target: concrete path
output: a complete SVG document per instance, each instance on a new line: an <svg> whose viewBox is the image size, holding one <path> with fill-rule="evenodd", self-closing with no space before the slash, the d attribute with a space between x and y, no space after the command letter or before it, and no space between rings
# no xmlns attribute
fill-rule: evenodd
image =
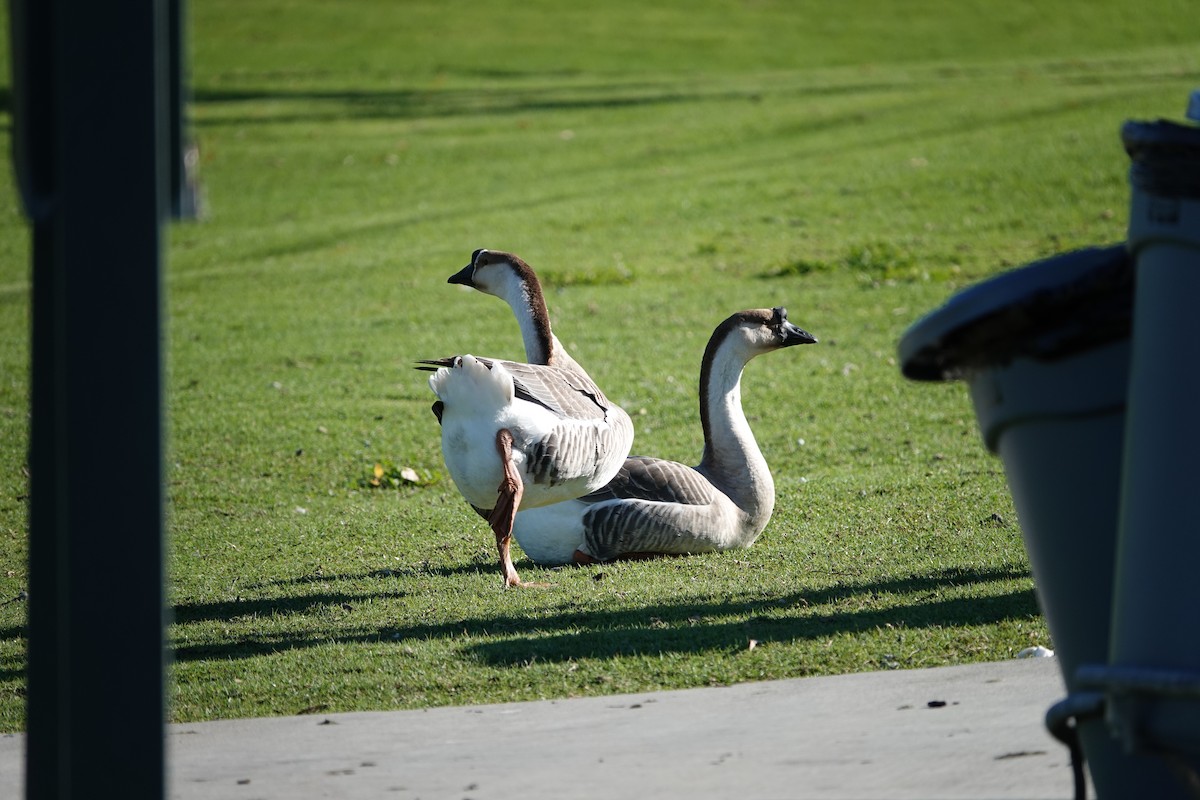
<svg viewBox="0 0 1200 800"><path fill-rule="evenodd" d="M169 726L170 796L179 800L342 799L443 800L685 798L723 800L965 798L1070 799L1073 787L1067 750L1044 731L1045 710L1064 693L1056 658L1044 658L933 669L868 673L621 696L393 712L370 712L180 724ZM23 735L0 737L0 797L21 798Z"/></svg>

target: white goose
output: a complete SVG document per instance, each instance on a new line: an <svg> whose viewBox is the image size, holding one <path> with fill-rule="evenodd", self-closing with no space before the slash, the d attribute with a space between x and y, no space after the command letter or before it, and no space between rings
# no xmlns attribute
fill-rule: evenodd
<svg viewBox="0 0 1200 800"><path fill-rule="evenodd" d="M633 426L626 412L609 401L583 370L551 364L535 364L476 357L470 354L422 362L420 368L435 371L428 383L438 399L432 408L440 423L443 454L449 473L466 500L486 519L495 534L505 586L525 586L512 563L510 549L513 522L518 510L574 499L605 485L618 471L632 444Z"/></svg>
<svg viewBox="0 0 1200 800"><path fill-rule="evenodd" d="M615 478L604 487L581 498L522 512L515 520L513 535L528 557L540 564L584 563L749 547L764 529L773 511L775 496L772 476L741 407L740 382L744 366L755 356L786 347L817 342L815 337L787 321L785 308L746 310L730 316L715 329L703 356L700 379L700 413L705 445L701 461L695 468L671 461L639 456L627 458Z"/></svg>

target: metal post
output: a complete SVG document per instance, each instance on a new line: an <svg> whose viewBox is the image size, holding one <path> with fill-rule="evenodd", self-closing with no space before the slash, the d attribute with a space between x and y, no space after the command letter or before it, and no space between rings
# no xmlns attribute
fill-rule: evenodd
<svg viewBox="0 0 1200 800"><path fill-rule="evenodd" d="M165 0L135 0L111 5L75 0L10 0L14 88L14 155L23 204L33 226L30 532L30 598L26 793L29 798L95 797L156 798L165 794L163 522L160 262L163 224L168 208L167 18Z"/></svg>
<svg viewBox="0 0 1200 800"><path fill-rule="evenodd" d="M188 83L187 74L187 53L185 15L185 0L166 0L168 19L168 63L167 68L168 116L168 170L170 178L170 200L172 217L178 220L195 220L202 215L202 203L197 174L199 151L187 128Z"/></svg>

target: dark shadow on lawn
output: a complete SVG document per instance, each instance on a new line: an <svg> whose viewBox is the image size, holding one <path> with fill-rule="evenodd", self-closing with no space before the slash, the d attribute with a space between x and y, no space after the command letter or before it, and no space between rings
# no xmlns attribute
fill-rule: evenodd
<svg viewBox="0 0 1200 800"><path fill-rule="evenodd" d="M345 119L395 119L440 118L468 115L496 115L565 110L608 109L718 101L763 102L764 90L758 87L735 89L680 89L676 83L620 83L601 85L558 85L547 87L506 87L479 89L288 90L284 89L229 89L197 88L192 93L193 104L244 105L248 114L215 114L198 122L202 125L298 123ZM852 95L909 88L904 82L876 82L841 85L765 90L770 98L798 94L806 96ZM286 107L274 112L265 103L293 103L316 104L312 110L295 111Z"/></svg>
<svg viewBox="0 0 1200 800"><path fill-rule="evenodd" d="M387 568L358 573L313 574L280 579L245 585L246 590L275 586L325 584L343 582L357 582L371 580L384 580L392 578L409 578L425 575L439 577L448 577L495 572L498 587L502 582L498 562L481 561L477 563L464 564L456 566L444 566L422 565L418 567ZM529 562L524 562L524 566L529 567L533 565Z"/></svg>
<svg viewBox="0 0 1200 800"><path fill-rule="evenodd" d="M328 575L321 573L315 573L289 578L283 578L245 585L246 590L262 589L266 587L307 585L374 580L382 580L395 577L410 577L421 574L453 574L480 569L476 566L466 567L453 569L447 568L446 572L433 568L405 568L395 569L387 568L358 573L336 573Z"/></svg>
<svg viewBox="0 0 1200 800"><path fill-rule="evenodd" d="M730 101L794 103L809 98L911 92L921 84L905 77L857 82L779 86L704 87L681 81L649 81L594 84L565 82L538 86L499 86L462 88L292 89L273 86L236 88L196 87L190 91L193 106L212 106L193 123L198 126L284 124L352 119L398 119L443 118L470 115L504 115L563 110L612 109ZM1059 74L1056 78L1068 85L1103 85L1118 95L1143 91L1147 82L1174 82L1200 73L1124 74L1104 69L1101 73ZM986 79L990 71L976 71L963 67L929 77L925 85ZM864 111L849 115L859 124L868 119ZM910 142L916 133L906 130L905 135ZM298 110L294 104L309 105Z"/></svg>
<svg viewBox="0 0 1200 800"><path fill-rule="evenodd" d="M356 603L376 599L397 599L407 596L406 592L381 592L368 594L325 593L279 598L239 599L231 601L178 605L174 609L174 622L184 624L205 621L218 621L233 622L247 618L277 616L309 613L323 608L352 606Z"/></svg>
<svg viewBox="0 0 1200 800"><path fill-rule="evenodd" d="M11 681L24 680L26 676L24 653L5 659L5 663L22 665L11 667L7 666L0 668L0 681ZM0 640L27 641L28 637L28 629L26 625L17 625L0 629Z"/></svg>
<svg viewBox="0 0 1200 800"><path fill-rule="evenodd" d="M18 655L14 654L12 658L5 658L6 664L21 665L12 667L6 666L0 668L0 682L17 681L22 681L26 678L25 659L24 653ZM0 629L0 639L7 640L27 640L28 634L26 626L21 625Z"/></svg>
<svg viewBox="0 0 1200 800"><path fill-rule="evenodd" d="M245 658L332 643L387 643L485 636L502 638L465 648L484 661L499 666L528 663L532 659L548 661L664 653L743 649L749 637L765 643L822 638L886 627L917 629L926 627L976 625L1036 616L1039 612L1033 590L1020 590L993 597L901 602L897 607L797 616L794 610L878 594L918 595L950 587L1026 578L1029 571L1014 568L971 571L948 570L933 574L860 584L846 583L815 590L803 590L782 596L713 602L681 602L612 611L571 611L540 618L512 615L367 630L334 632L330 635L284 633L256 635L222 643L177 647L174 654L178 661ZM246 601L177 608L177 620L232 619L254 613L298 613L320 606L350 605L367 597L395 596L384 592L369 595L332 593L280 600ZM732 615L750 617L731 622L720 619Z"/></svg>
<svg viewBox="0 0 1200 800"><path fill-rule="evenodd" d="M753 617L747 620L715 623L700 621L692 625L671 626L660 614L673 615L674 609L656 608L650 617L663 621L664 627L626 627L613 630L591 630L483 643L465 648L485 662L497 666L514 666L537 662L561 662L581 659L691 652L745 650L750 638L761 644L831 638L838 635L859 633L886 627L909 630L931 627L953 627L989 624L1009 619L1032 617L1039 612L1032 589L983 598L960 598L879 610L860 610L802 617ZM723 615L724 608L705 609L701 614Z"/></svg>

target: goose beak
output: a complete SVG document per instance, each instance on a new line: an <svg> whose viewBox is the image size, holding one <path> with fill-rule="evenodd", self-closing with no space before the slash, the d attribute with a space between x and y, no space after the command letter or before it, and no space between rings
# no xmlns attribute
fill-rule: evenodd
<svg viewBox="0 0 1200 800"><path fill-rule="evenodd" d="M788 346L817 343L818 341L816 337L791 323L784 321L784 339L783 346Z"/></svg>
<svg viewBox="0 0 1200 800"><path fill-rule="evenodd" d="M473 269L474 265L473 263L466 266L448 278L447 283L464 285L474 288L473 277Z"/></svg>

